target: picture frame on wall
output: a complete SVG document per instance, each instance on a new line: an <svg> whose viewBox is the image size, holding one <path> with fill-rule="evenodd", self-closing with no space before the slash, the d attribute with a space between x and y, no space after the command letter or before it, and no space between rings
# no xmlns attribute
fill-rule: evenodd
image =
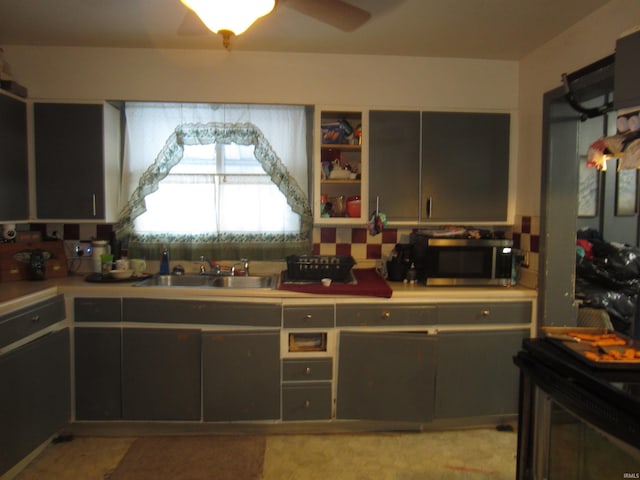
<svg viewBox="0 0 640 480"><path fill-rule="evenodd" d="M638 210L638 202L637 198L638 188L638 171L636 168L631 170L620 170L616 172L616 186L615 209L615 216L632 216L637 214Z"/></svg>
<svg viewBox="0 0 640 480"><path fill-rule="evenodd" d="M596 168L588 167L586 161L586 156L581 156L579 164L579 181L578 204L578 217L584 217L586 218L598 216L600 173Z"/></svg>

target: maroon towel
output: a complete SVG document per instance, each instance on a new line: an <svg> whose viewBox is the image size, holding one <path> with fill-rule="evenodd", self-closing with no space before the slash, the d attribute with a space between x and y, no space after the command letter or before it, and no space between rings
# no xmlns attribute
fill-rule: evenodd
<svg viewBox="0 0 640 480"><path fill-rule="evenodd" d="M382 277L378 274L374 268L368 269L352 269L357 281L356 285L337 283L333 283L328 287L322 286L319 282L316 284L286 284L281 282L279 289L284 290L303 293L334 295L371 296L389 298L392 296L392 289Z"/></svg>

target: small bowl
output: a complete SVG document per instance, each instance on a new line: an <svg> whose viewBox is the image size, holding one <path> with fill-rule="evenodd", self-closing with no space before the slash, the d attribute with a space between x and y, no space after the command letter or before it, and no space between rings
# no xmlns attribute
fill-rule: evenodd
<svg viewBox="0 0 640 480"><path fill-rule="evenodd" d="M328 278L324 278L320 280L323 286L328 287L331 285L332 281L332 279Z"/></svg>
<svg viewBox="0 0 640 480"><path fill-rule="evenodd" d="M134 271L130 270L113 270L109 272L110 277L111 277L115 279L127 279L131 277Z"/></svg>

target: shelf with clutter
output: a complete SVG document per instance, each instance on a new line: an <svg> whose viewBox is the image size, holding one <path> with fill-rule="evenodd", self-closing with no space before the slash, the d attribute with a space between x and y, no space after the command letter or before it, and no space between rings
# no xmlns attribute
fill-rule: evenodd
<svg viewBox="0 0 640 480"><path fill-rule="evenodd" d="M320 134L319 145L319 179L318 186L319 198L315 218L316 223L331 223L340 222L347 223L362 219L360 206L363 193L363 139L362 128L363 116L362 112L340 111L321 111L319 116Z"/></svg>

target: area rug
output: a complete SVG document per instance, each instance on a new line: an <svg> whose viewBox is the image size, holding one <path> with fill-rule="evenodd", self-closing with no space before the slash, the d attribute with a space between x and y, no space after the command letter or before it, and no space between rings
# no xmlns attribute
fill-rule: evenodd
<svg viewBox="0 0 640 480"><path fill-rule="evenodd" d="M261 436L229 435L213 435L209 436L143 437L136 440L118 466L110 476L110 480L157 480L161 479L180 480L258 480L262 478L263 465L266 439Z"/></svg>

